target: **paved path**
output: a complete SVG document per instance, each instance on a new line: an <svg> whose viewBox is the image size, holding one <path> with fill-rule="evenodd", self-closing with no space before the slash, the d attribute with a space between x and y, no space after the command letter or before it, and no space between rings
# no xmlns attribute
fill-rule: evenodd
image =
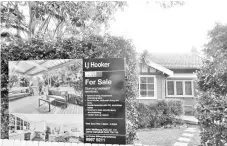
<svg viewBox="0 0 227 146"><path fill-rule="evenodd" d="M188 144L193 136L194 136L195 131L196 133L196 128L187 128L184 132L181 137L178 138L178 141L173 145L176 146L188 146Z"/></svg>
<svg viewBox="0 0 227 146"><path fill-rule="evenodd" d="M180 118L188 123L191 123L198 124L198 119L194 116L184 116L186 115L180 117Z"/></svg>

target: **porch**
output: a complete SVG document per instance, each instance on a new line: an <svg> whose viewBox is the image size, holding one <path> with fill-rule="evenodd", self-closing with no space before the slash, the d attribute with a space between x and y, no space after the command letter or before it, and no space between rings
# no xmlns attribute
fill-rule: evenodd
<svg viewBox="0 0 227 146"><path fill-rule="evenodd" d="M33 114L83 114L83 107L80 105L73 104L69 102L67 108L62 108L61 106L51 105L49 106L55 106L49 113L48 111L49 107L47 103L45 103L41 106L39 108L38 101L41 96L28 96L26 97L14 100L9 102L9 113L16 113Z"/></svg>
<svg viewBox="0 0 227 146"><path fill-rule="evenodd" d="M82 59L59 59L57 60L37 60L15 61L10 61L9 64L9 113L42 114L83 114L83 110L82 83Z"/></svg>

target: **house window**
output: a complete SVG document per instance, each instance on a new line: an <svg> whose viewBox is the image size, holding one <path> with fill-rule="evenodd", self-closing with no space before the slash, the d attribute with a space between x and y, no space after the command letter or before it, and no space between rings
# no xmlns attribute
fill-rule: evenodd
<svg viewBox="0 0 227 146"><path fill-rule="evenodd" d="M192 82L190 81L185 81L185 94L188 95L192 95Z"/></svg>
<svg viewBox="0 0 227 146"><path fill-rule="evenodd" d="M140 75L139 82L139 86L140 98L156 98L155 95L155 77L153 76L146 75L142 75L141 77Z"/></svg>
<svg viewBox="0 0 227 146"><path fill-rule="evenodd" d="M27 123L27 130L30 130L30 123Z"/></svg>
<svg viewBox="0 0 227 146"><path fill-rule="evenodd" d="M23 123L24 121L21 119L20 125L21 123L20 127L21 125L21 130L24 130Z"/></svg>
<svg viewBox="0 0 227 146"><path fill-rule="evenodd" d="M23 130L29 130L30 129L29 126L30 126L28 122L26 121L24 121L24 127L25 129Z"/></svg>
<svg viewBox="0 0 227 146"><path fill-rule="evenodd" d="M9 130L15 130L15 116L11 114L9 116Z"/></svg>
<svg viewBox="0 0 227 146"><path fill-rule="evenodd" d="M194 92L193 94L193 81L191 80L185 81L187 80L171 80L167 81L167 96L171 97L172 96L193 96Z"/></svg>
<svg viewBox="0 0 227 146"><path fill-rule="evenodd" d="M15 130L21 130L21 119L17 117L16 120L16 125L17 129Z"/></svg>
<svg viewBox="0 0 227 146"><path fill-rule="evenodd" d="M9 131L10 129L12 133L13 130L15 132L17 130L29 130L30 128L30 123L28 121L24 121L24 120L11 114L9 116Z"/></svg>
<svg viewBox="0 0 227 146"><path fill-rule="evenodd" d="M167 84L168 89L167 92L168 90L168 95L174 95L174 81L168 81Z"/></svg>
<svg viewBox="0 0 227 146"><path fill-rule="evenodd" d="M177 95L183 95L183 82L181 81L176 81L176 91Z"/></svg>

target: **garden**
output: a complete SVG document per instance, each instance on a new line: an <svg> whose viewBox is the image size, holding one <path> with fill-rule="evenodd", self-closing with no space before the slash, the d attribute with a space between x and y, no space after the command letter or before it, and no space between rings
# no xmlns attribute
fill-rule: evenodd
<svg viewBox="0 0 227 146"><path fill-rule="evenodd" d="M187 123L183 120L180 118L184 113L183 101L178 99L174 99L170 100L158 100L156 104L151 104L137 103L136 108L137 106L138 114L138 122L137 139L133 142L136 144L154 145L167 146L172 146L184 132L188 127L193 127L197 129L199 129L197 125L192 125ZM189 144L189 146L199 145L200 143L200 138L198 130L195 132L197 133L191 133L194 134L193 138Z"/></svg>
<svg viewBox="0 0 227 146"><path fill-rule="evenodd" d="M208 33L209 41L205 45L203 61L203 65L201 69L197 71L197 80L199 95L199 100L198 104L195 109L196 114L195 115L199 122L198 126L196 126L197 131L189 144L191 146L197 145L210 146L227 146L227 41L227 25L219 24L217 23L213 29ZM182 103L179 101L170 101L170 104L166 101L161 100L156 106L150 105L138 104L137 109L139 113L138 116L138 136L139 138L137 142L141 142L146 144L173 145L177 138L182 134L184 130L187 126L183 121L176 118L183 113ZM148 141L150 140L154 142Z"/></svg>

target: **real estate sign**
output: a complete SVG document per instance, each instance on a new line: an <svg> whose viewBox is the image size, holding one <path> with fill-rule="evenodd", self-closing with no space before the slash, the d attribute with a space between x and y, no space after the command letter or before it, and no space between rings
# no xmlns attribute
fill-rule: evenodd
<svg viewBox="0 0 227 146"><path fill-rule="evenodd" d="M124 88L125 72L125 64L123 58L114 58L110 59L83 59L83 76L84 106L84 143L94 143L117 144L125 144L126 140L125 115L125 92Z"/></svg>

